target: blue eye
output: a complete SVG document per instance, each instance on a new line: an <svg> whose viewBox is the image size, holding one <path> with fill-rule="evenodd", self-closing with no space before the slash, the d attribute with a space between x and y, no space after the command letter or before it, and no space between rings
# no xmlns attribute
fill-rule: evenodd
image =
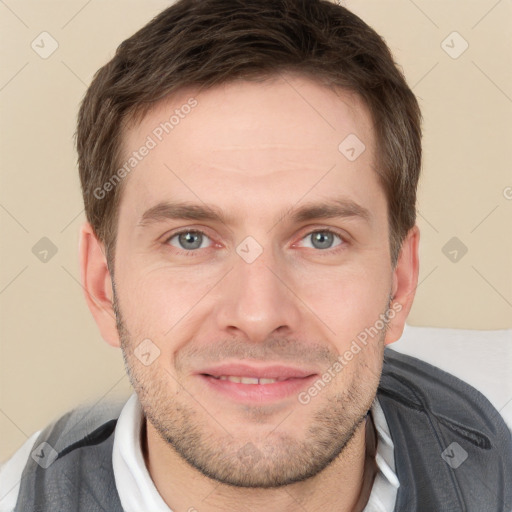
<svg viewBox="0 0 512 512"><path fill-rule="evenodd" d="M206 234L201 231L192 229L187 229L172 235L167 239L165 243L170 245L179 250L186 252L195 252L199 249L204 249L212 246L212 240ZM315 249L321 251L332 249L345 244L345 240L337 233L329 229L319 229L309 233L300 240L300 246Z"/></svg>
<svg viewBox="0 0 512 512"><path fill-rule="evenodd" d="M186 230L175 234L166 241L171 245L179 249L185 250L187 251L199 249L207 247L208 245L207 241L211 240L205 234L199 231L190 230Z"/></svg>
<svg viewBox="0 0 512 512"><path fill-rule="evenodd" d="M303 240L310 240L311 245L307 246L312 248L321 250L330 249L339 245L343 242L340 236L334 232L330 230L317 230L319 231L314 231L308 234ZM339 239L339 243L333 244L336 240L334 239Z"/></svg>

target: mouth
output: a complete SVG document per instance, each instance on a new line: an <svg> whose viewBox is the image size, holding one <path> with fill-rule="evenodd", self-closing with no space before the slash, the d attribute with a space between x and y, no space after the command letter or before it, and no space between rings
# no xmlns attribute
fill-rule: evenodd
<svg viewBox="0 0 512 512"><path fill-rule="evenodd" d="M205 385L206 389L210 392L232 400L247 403L255 402L260 403L285 399L298 393L304 388L311 384L318 374L312 371L282 366L260 367L250 367L246 365L225 365L205 370L197 375Z"/></svg>

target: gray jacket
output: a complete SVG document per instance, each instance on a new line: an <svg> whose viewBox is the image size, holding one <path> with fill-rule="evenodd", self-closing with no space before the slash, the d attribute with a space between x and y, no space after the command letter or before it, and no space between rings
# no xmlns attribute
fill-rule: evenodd
<svg viewBox="0 0 512 512"><path fill-rule="evenodd" d="M400 483L394 512L512 512L512 441L510 432L500 414L480 392L461 380L425 362L386 348L382 375L377 395L387 421L395 449L395 467ZM15 512L123 512L115 482L112 463L112 453L115 428L122 404L107 408L76 409L68 413L42 431L34 446L46 443L35 455L39 463L30 457L23 471Z"/></svg>

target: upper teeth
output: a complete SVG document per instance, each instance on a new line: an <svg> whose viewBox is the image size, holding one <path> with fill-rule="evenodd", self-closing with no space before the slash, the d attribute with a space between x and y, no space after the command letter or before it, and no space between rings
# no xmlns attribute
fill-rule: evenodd
<svg viewBox="0 0 512 512"><path fill-rule="evenodd" d="M222 375L224 376L214 377L221 380L228 380L232 382L240 383L245 384L268 384L272 383L277 382L277 379L269 378L260 378L246 377L232 376L228 376Z"/></svg>

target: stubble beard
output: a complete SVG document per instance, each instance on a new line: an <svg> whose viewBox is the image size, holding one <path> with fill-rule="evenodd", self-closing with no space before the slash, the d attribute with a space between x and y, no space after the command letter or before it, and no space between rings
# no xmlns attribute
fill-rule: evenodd
<svg viewBox="0 0 512 512"><path fill-rule="evenodd" d="M294 436L294 413L276 414L271 406L248 406L245 410L244 423L249 418L256 424L269 422L269 432L265 435L252 435L249 428L231 424L223 425L223 418L214 418L208 414L208 403L204 403L202 397L194 397L179 385L175 392L169 388L175 381L168 371L156 365L145 368L134 355L135 341L130 335L121 314L114 292L114 306L125 366L131 383L139 399L145 416L165 443L179 456L203 475L216 481L227 485L246 488L275 488L306 480L320 473L341 455L366 417L376 395L382 364L377 368L372 368L366 363L361 353L352 361L359 366L347 388L336 393L329 392L329 385L307 405L302 405L297 401L296 408L316 407L302 436ZM382 361L385 333L384 329L378 338L361 351L368 351L366 361Z"/></svg>

